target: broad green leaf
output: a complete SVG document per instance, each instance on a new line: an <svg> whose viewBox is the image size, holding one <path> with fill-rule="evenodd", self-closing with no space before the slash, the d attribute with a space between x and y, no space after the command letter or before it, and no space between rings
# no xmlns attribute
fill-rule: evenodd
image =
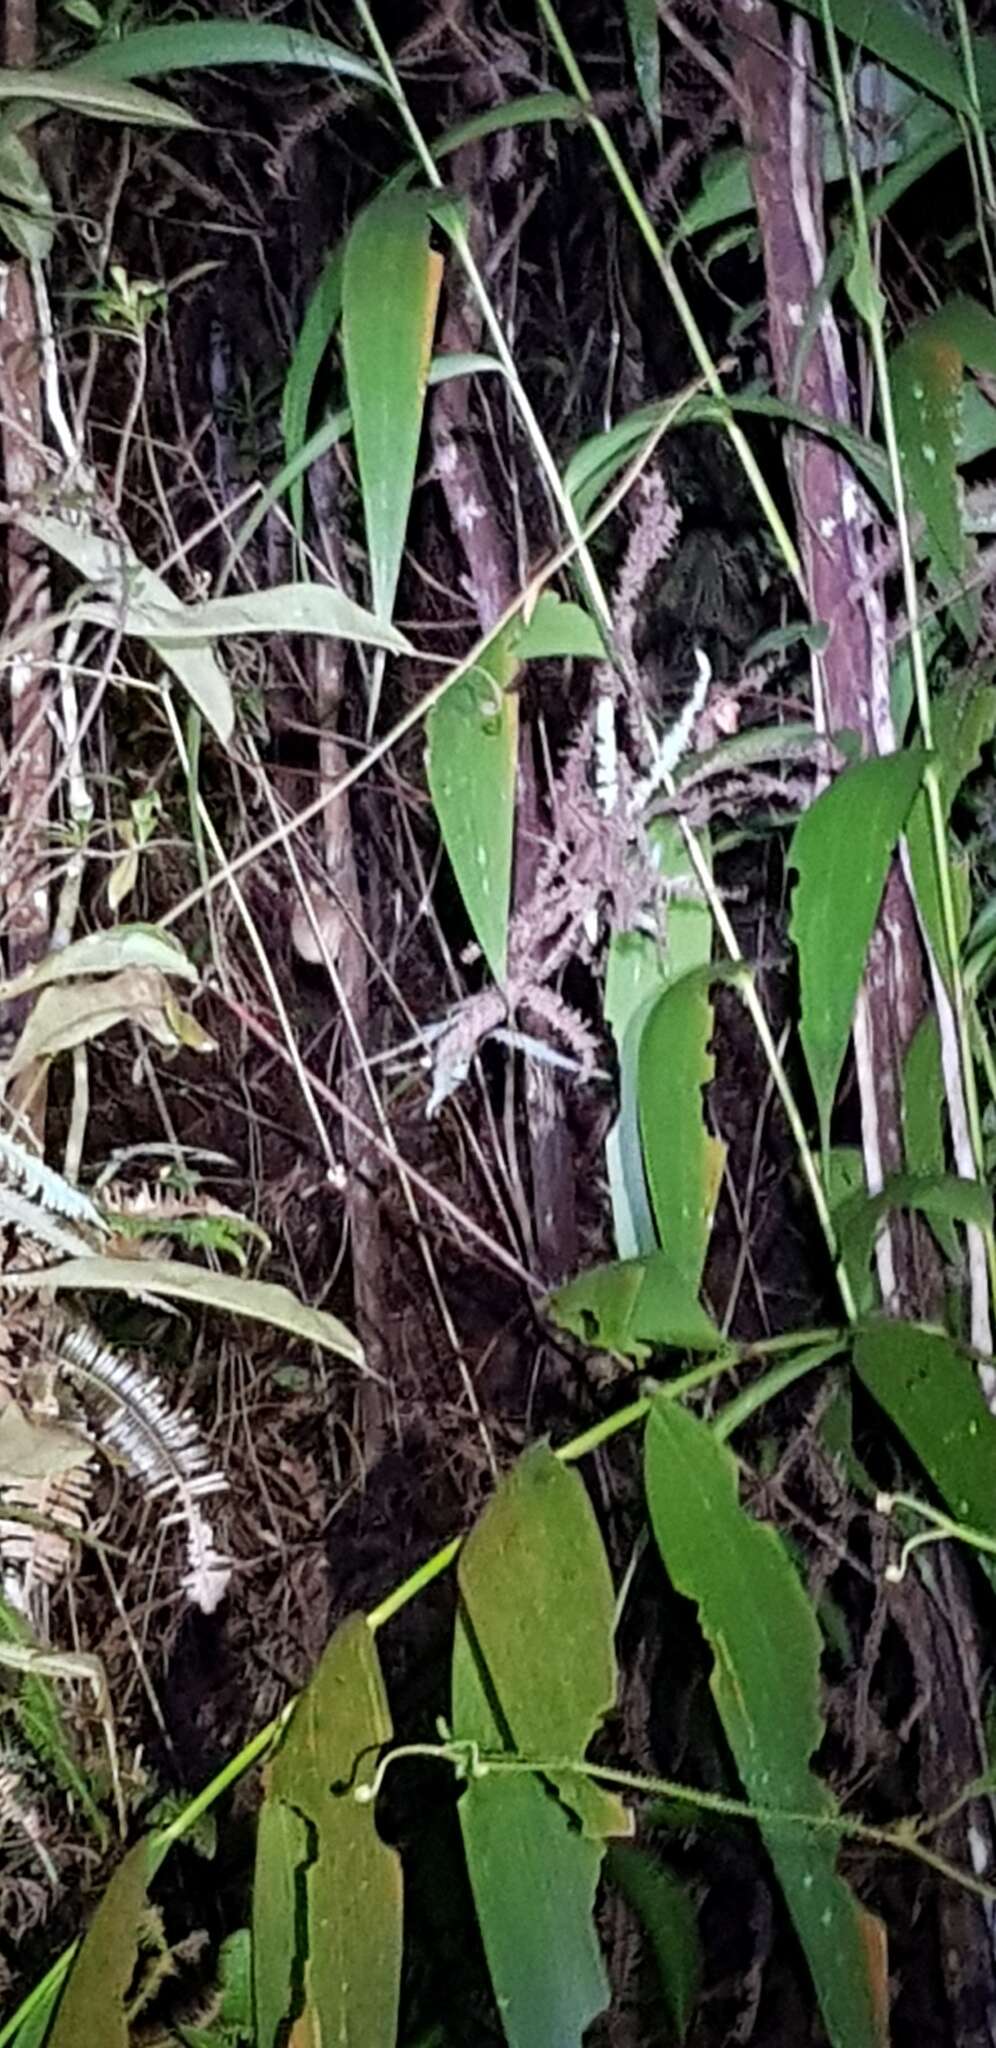
<svg viewBox="0 0 996 2048"><path fill-rule="evenodd" d="M541 594L529 620L521 629L517 649L520 660L543 660L573 658L604 660L606 650L596 623L580 605L560 599L554 592L546 591Z"/></svg>
<svg viewBox="0 0 996 2048"><path fill-rule="evenodd" d="M339 1355L363 1370L365 1357L360 1343L333 1314L307 1306L281 1285L218 1272L166 1258L129 1260L97 1255L70 1260L44 1269L45 1291L100 1291L180 1301L275 1326L288 1334ZM38 1291L40 1276L37 1268L30 1271L4 1271L0 1289Z"/></svg>
<svg viewBox="0 0 996 2048"><path fill-rule="evenodd" d="M660 36L656 0L625 0L625 12L638 89L655 139L659 148L662 135Z"/></svg>
<svg viewBox="0 0 996 2048"><path fill-rule="evenodd" d="M253 1934L257 2011L263 2011L259 2048L270 2048L291 2018L291 2040L340 2048L395 2048L400 1990L402 1931L401 1859L379 1838L373 1803L361 1804L355 1797L357 1787L371 1784L378 1750L391 1739L392 1726L374 1639L363 1615L354 1614L339 1625L296 1707L289 1728L267 1773L262 1869L258 1859ZM303 1892L304 1928L298 1925L299 1902ZM293 1970L287 1978L286 1961L293 1956ZM289 1990L296 2010L284 2001Z"/></svg>
<svg viewBox="0 0 996 2048"><path fill-rule="evenodd" d="M342 293L343 248L340 244L327 256L307 306L286 376L282 400L281 421L285 454L288 462L294 459L305 444L308 419L316 377L341 313ZM304 498L303 475L298 475L290 486L293 522L299 535L303 533Z"/></svg>
<svg viewBox="0 0 996 2048"><path fill-rule="evenodd" d="M686 1886L644 1848L629 1843L611 1843L606 1853L606 1874L636 1914L648 1938L655 1959L663 2001L667 2010L671 2038L682 2043L690 2025L702 1974L702 1959L695 1906Z"/></svg>
<svg viewBox="0 0 996 2048"><path fill-rule="evenodd" d="M949 46L924 25L922 19L897 0L829 0L829 11L836 29L860 47L915 83L928 94L965 113L971 108L963 69ZM824 0L792 0L795 6L818 21L822 20ZM979 63L980 84L985 73ZM982 44L977 38L976 48L981 52Z"/></svg>
<svg viewBox="0 0 996 2048"><path fill-rule="evenodd" d="M35 1060L50 1060L62 1052L93 1040L126 1021L142 1028L160 1044L171 1049L186 1041L186 1034L178 1033L173 993L165 976L153 967L129 967L105 979L55 983L42 988L33 1005L13 1051L2 1071L8 1080L26 1070ZM202 1050L211 1049L211 1040L202 1040Z"/></svg>
<svg viewBox="0 0 996 2048"><path fill-rule="evenodd" d="M923 1017L908 1048L903 1066L902 1109L905 1163L912 1176L934 1178L944 1174L946 1165L945 1142L946 1095L941 1055L940 1032L936 1013L930 1010ZM958 1239L951 1220L936 1211L931 1216L932 1228L948 1261L955 1265L959 1256Z"/></svg>
<svg viewBox="0 0 996 2048"><path fill-rule="evenodd" d="M84 2048L84 2044L100 2044L100 2048L129 2048L130 2033L124 2006L136 1965L140 1928L148 1908L147 1888L157 1863L155 1838L146 1837L134 1845L114 1872L102 1896L73 1963L47 2042L47 2048Z"/></svg>
<svg viewBox="0 0 996 2048"><path fill-rule="evenodd" d="M17 253L29 261L44 262L50 253L54 240L53 230L43 218L31 215L25 211L0 203L0 229Z"/></svg>
<svg viewBox="0 0 996 2048"><path fill-rule="evenodd" d="M346 244L342 282L342 330L344 362L362 492L374 611L382 622L391 619L412 495L443 260L431 250L425 194L393 192L374 200L355 221Z"/></svg>
<svg viewBox="0 0 996 2048"><path fill-rule="evenodd" d="M233 731L234 713L229 682L209 648L160 650L141 624L131 624L133 609L148 603L172 612L180 611L178 601L164 580L143 565L125 540L98 535L91 526L73 524L54 515L38 515L21 512L18 526L70 564L86 582L111 593L112 624L145 639L182 684L219 739L226 743Z"/></svg>
<svg viewBox="0 0 996 2048"><path fill-rule="evenodd" d="M428 784L439 827L472 929L495 981L503 983L506 971L513 853L518 742L518 697L513 687L520 668L517 647L519 627L516 620L496 633L469 674L451 686L431 710L426 721Z"/></svg>
<svg viewBox="0 0 996 2048"><path fill-rule="evenodd" d="M946 824L964 781L976 770L996 728L996 688L988 683L980 687L979 678L970 672L953 681L936 700L933 715L933 740L939 773L941 805ZM945 978L950 980L950 964L937 878L932 827L925 793L921 790L915 798L907 825L907 838L917 903L934 955ZM971 915L971 890L966 858L961 850L948 846L958 945L965 943Z"/></svg>
<svg viewBox="0 0 996 2048"><path fill-rule="evenodd" d="M655 1348L711 1352L722 1347L721 1335L665 1251L658 1250L644 1256L591 1268L550 1295L544 1306L554 1322L590 1346L644 1361Z"/></svg>
<svg viewBox="0 0 996 2048"><path fill-rule="evenodd" d="M712 1081L715 1063L709 1050L714 1024L708 965L674 981L654 1003L641 1033L638 1068L639 1122L646 1171L660 1243L693 1296L698 1294L725 1160L725 1146L709 1132L705 1124L703 1090Z"/></svg>
<svg viewBox="0 0 996 2048"><path fill-rule="evenodd" d="M526 1451L500 1485L461 1548L457 1568L459 1588L474 1643L514 1749L537 1758L584 1757L592 1737L615 1702L617 1677L613 1637L614 1596L607 1558L584 1482L540 1442ZM630 1833L631 1821L614 1797L583 1776L550 1774L566 1804L579 1814L587 1835Z"/></svg>
<svg viewBox="0 0 996 2048"><path fill-rule="evenodd" d="M700 192L680 216L675 238L684 238L702 230L720 225L754 209L748 153L742 148L724 148L711 153L702 166Z"/></svg>
<svg viewBox="0 0 996 2048"><path fill-rule="evenodd" d="M824 1154L828 1146L831 1110L847 1047L865 959L893 851L922 778L926 758L922 752L910 751L863 760L842 772L802 817L793 833L788 860L798 876L792 903L791 933L799 956L801 995L801 1039L816 1100Z"/></svg>
<svg viewBox="0 0 996 2048"><path fill-rule="evenodd" d="M966 563L966 544L957 474L961 436L961 403L964 369L962 357L949 341L936 336L929 321L921 323L896 349L889 364L897 433L907 481L926 526L933 572L939 587L963 576Z"/></svg>
<svg viewBox="0 0 996 2048"><path fill-rule="evenodd" d="M355 79L375 90L385 91L385 82L380 70L345 47L320 36L265 22L226 20L220 17L138 30L115 41L104 42L63 70L65 78L95 76L106 80L158 76L173 71L258 64L312 68Z"/></svg>
<svg viewBox="0 0 996 2048"><path fill-rule="evenodd" d="M99 119L186 130L200 129L200 123L183 108L128 83L117 83L107 77L80 74L71 66L54 71L25 69L0 70L0 103L22 101L38 102L41 113L54 106Z"/></svg>
<svg viewBox="0 0 996 2048"><path fill-rule="evenodd" d="M907 1442L954 1517L996 1537L996 1419L989 1410L979 1384L977 1369L943 1333L889 1319L864 1326L856 1334L853 1365L859 1378Z"/></svg>
<svg viewBox="0 0 996 2048"><path fill-rule="evenodd" d="M880 2048L886 2034L869 1963L869 1920L836 1870L837 1844L832 1834L764 1820L766 1808L811 1815L817 1824L835 1816L835 1803L829 1788L814 1775L810 1762L824 1735L819 1695L821 1639L815 1613L779 1533L749 1517L739 1503L736 1460L701 1421L677 1403L658 1399L653 1405L646 1433L646 1491L656 1543L674 1588L697 1604L701 1626L714 1655L711 1691L747 1797L759 1810L759 1825L808 1962L832 2048Z"/></svg>
<svg viewBox="0 0 996 2048"><path fill-rule="evenodd" d="M75 1952L70 1952L68 1958L64 1956L33 1991L19 2010L24 2015L19 2024L17 2013L6 2026L0 2023L0 2040L6 2048L41 2048L49 2033L53 2013L60 1997L63 1985Z"/></svg>
<svg viewBox="0 0 996 2048"><path fill-rule="evenodd" d="M609 1986L592 1919L603 1846L578 1831L565 1809L536 1774L471 1776L458 1808L467 1866L487 1963L509 2048L579 2048L587 2026L608 2004ZM452 1722L459 1736L493 1752L508 1746L461 1615L456 1620L452 1680Z"/></svg>
<svg viewBox="0 0 996 2048"><path fill-rule="evenodd" d="M892 1210L916 1210L933 1222L935 1217L945 1226L955 1219L974 1224L984 1230L991 1228L993 1208L992 1192L979 1182L944 1173L921 1176L910 1173L890 1177L880 1192L871 1197L862 1189L845 1202L836 1214L841 1253L849 1272L862 1276L866 1272L880 1227Z"/></svg>

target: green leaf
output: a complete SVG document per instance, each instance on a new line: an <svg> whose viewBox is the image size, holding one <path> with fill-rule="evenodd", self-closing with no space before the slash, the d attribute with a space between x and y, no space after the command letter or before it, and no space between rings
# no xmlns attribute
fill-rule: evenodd
<svg viewBox="0 0 996 2048"><path fill-rule="evenodd" d="M338 245L327 256L309 301L293 352L284 385L281 419L285 456L291 463L305 445L308 419L316 378L342 310L343 245ZM290 486L292 516L298 535L303 533L304 503L303 475L298 475Z"/></svg>
<svg viewBox="0 0 996 2048"><path fill-rule="evenodd" d="M860 1328L854 1344L854 1367L858 1377L906 1441L954 1516L996 1537L996 1419L989 1410L979 1384L977 1370L945 1334L889 1319Z"/></svg>
<svg viewBox="0 0 996 2048"><path fill-rule="evenodd" d="M102 1896L76 1956L47 2041L47 2048L83 2048L83 2044L100 2043L100 2048L128 2048L130 2034L124 2004L135 1971L141 1926L148 1908L147 1889L158 1860L155 1839L147 1837L134 1845L118 1866Z"/></svg>
<svg viewBox="0 0 996 2048"><path fill-rule="evenodd" d="M910 1173L891 1176L878 1194L871 1196L861 1189L842 1205L835 1214L841 1250L848 1271L863 1277L871 1258L879 1228L890 1212L898 1209L917 1210L932 1222L936 1217L945 1227L953 1218L974 1224L984 1231L991 1227L993 1208L991 1191L979 1182L944 1173L921 1176Z"/></svg>
<svg viewBox="0 0 996 2048"><path fill-rule="evenodd" d="M962 785L977 768L996 728L996 691L990 683L980 687L978 678L969 671L945 689L934 704L933 739L939 774L942 813L946 824ZM918 792L906 828L916 900L934 955L945 978L951 980L944 920L937 881L933 834L925 792ZM952 848L950 854L958 944L966 939L971 913L971 890L964 859Z"/></svg>
<svg viewBox="0 0 996 2048"><path fill-rule="evenodd" d="M702 230L720 225L754 209L754 202L747 151L740 148L724 148L711 153L702 166L700 194L682 213L676 231L676 238L684 238Z"/></svg>
<svg viewBox="0 0 996 2048"><path fill-rule="evenodd" d="M451 686L429 712L426 722L428 784L439 827L471 927L496 982L505 982L513 853L518 745L518 698L513 686L520 667L518 655L519 623L514 621L499 630L480 655L472 671Z"/></svg>
<svg viewBox="0 0 996 2048"><path fill-rule="evenodd" d="M812 1772L811 1759L824 1734L819 1701L820 1634L815 1613L779 1534L749 1518L739 1503L736 1461L705 1425L677 1403L658 1399L653 1404L646 1435L646 1491L655 1538L673 1586L698 1606L701 1625L715 1657L710 1687L748 1799L760 1810L759 1824L809 1965L832 2048L879 2048L885 2036L872 1983L868 1942L870 1923L836 1869L837 1846L832 1834L765 1821L763 1810L777 1808L825 1822L837 1811L830 1790Z"/></svg>
<svg viewBox="0 0 996 2048"><path fill-rule="evenodd" d="M936 1012L930 1011L923 1016L906 1053L903 1068L902 1109L905 1159L908 1172L914 1176L935 1178L945 1173L945 1124L946 1092L942 1066L940 1033ZM932 1227L947 1260L954 1265L959 1257L958 1239L951 1221L935 1211L931 1218Z"/></svg>
<svg viewBox="0 0 996 2048"><path fill-rule="evenodd" d="M662 137L660 38L656 0L625 0L625 12L637 83L641 100L648 117L655 140L660 148Z"/></svg>
<svg viewBox="0 0 996 2048"><path fill-rule="evenodd" d="M529 620L520 630L517 653L520 660L543 660L573 658L603 660L606 652L600 631L591 616L578 604L560 599L554 592L546 591L541 594Z"/></svg>
<svg viewBox="0 0 996 2048"><path fill-rule="evenodd" d="M847 1046L864 962L893 852L923 774L926 756L916 750L860 761L840 774L802 817L793 832L788 861L799 877L793 896L791 934L798 951L801 989L801 1039L817 1104L824 1154L828 1146L831 1110Z"/></svg>
<svg viewBox="0 0 996 2048"><path fill-rule="evenodd" d="M443 260L430 248L426 194L393 191L375 200L357 217L346 243L342 283L343 354L362 492L374 611L381 622L391 619L410 509Z"/></svg>
<svg viewBox="0 0 996 2048"><path fill-rule="evenodd" d="M583 1757L601 1721L615 1703L617 1678L613 1636L614 1594L605 1551L588 1495L581 1479L540 1442L526 1451L503 1481L461 1548L457 1569L459 1587L473 1641L515 1749L529 1757ZM587 1834L630 1833L631 1822L617 1800L584 1776L549 1774L567 1805L578 1813Z"/></svg>
<svg viewBox="0 0 996 2048"><path fill-rule="evenodd" d="M695 1907L686 1886L648 1852L635 1844L611 1843L606 1854L606 1875L637 1915L652 1947L672 2038L682 2043L690 2025L702 1975L702 1958Z"/></svg>
<svg viewBox="0 0 996 2048"><path fill-rule="evenodd" d="M143 565L124 539L99 536L92 527L51 516L20 512L18 526L70 564L83 580L109 592L107 624L146 640L180 682L222 743L232 737L234 713L229 682L208 648L160 649L143 617L143 606L156 607L172 616L182 613L177 599L164 580Z"/></svg>
<svg viewBox="0 0 996 2048"><path fill-rule="evenodd" d="M438 161L471 143L485 139L494 134L532 125L585 119L587 111L583 103L573 95L553 90L516 97L484 109L449 129L432 146L432 155ZM410 175L419 167L412 163Z"/></svg>
<svg viewBox="0 0 996 2048"><path fill-rule="evenodd" d="M114 42L105 42L64 69L66 78L96 75L103 79L127 79L162 75L167 72L255 64L312 68L357 80L378 92L387 89L380 70L345 47L326 38L264 22L227 20L219 18L138 30Z"/></svg>
<svg viewBox="0 0 996 2048"><path fill-rule="evenodd" d="M363 1370L364 1356L360 1343L334 1315L301 1302L285 1286L209 1270L169 1258L128 1260L95 1255L44 1268L44 1289L48 1291L98 1291L176 1300L261 1322L341 1356ZM42 1277L36 1268L30 1271L4 1271L0 1289L37 1291Z"/></svg>
<svg viewBox="0 0 996 2048"><path fill-rule="evenodd" d="M923 91L962 112L970 112L970 101L963 70L952 50L898 0L833 0L829 0L829 13L837 30L866 52L877 57L900 74L913 80ZM824 0L792 0L795 6L818 21L822 20ZM984 74L980 65L980 83Z"/></svg>
<svg viewBox="0 0 996 2048"><path fill-rule="evenodd" d="M644 1361L654 1349L668 1348L709 1352L721 1349L723 1339L665 1250L658 1250L641 1257L592 1267L549 1296L544 1307L553 1321L589 1346Z"/></svg>
<svg viewBox="0 0 996 2048"><path fill-rule="evenodd" d="M535 1774L471 1776L458 1808L467 1866L487 1963L509 2048L579 2048L586 2029L609 2002L609 1987L592 1921L603 1846L577 1831L565 1809ZM464 1622L457 1614L452 1677L452 1721L460 1736L491 1752L505 1748L505 1732L498 1720Z"/></svg>
<svg viewBox="0 0 996 2048"><path fill-rule="evenodd" d="M935 578L940 583L964 575L966 551L957 475L961 429L961 399L964 371L963 359L949 341L938 338L925 321L900 344L891 357L890 372L897 434L908 484L926 523Z"/></svg>
<svg viewBox="0 0 996 2048"><path fill-rule="evenodd" d="M654 1003L641 1034L638 1069L639 1117L644 1161L660 1241L691 1295L698 1294L726 1155L726 1147L708 1132L704 1116L703 1089L712 1081L715 1063L709 1051L715 1019L709 993L710 971L708 965L674 981Z"/></svg>
<svg viewBox="0 0 996 2048"><path fill-rule="evenodd" d="M77 1806L103 1847L107 1847L108 1827L100 1811L89 1779L79 1766L54 1682L30 1667L17 1674L12 1714L25 1744ZM36 1645L24 1618L0 1597L0 1642L30 1649ZM7 1681L15 1678L9 1670L5 1674Z"/></svg>
<svg viewBox="0 0 996 2048"><path fill-rule="evenodd" d="M298 1701L289 1728L267 1773L265 1825L257 1852L253 1946L260 2048L272 2048L289 2019L295 2020L292 2039L347 2048L395 2048L400 1992L402 1933L401 1859L378 1836L373 1803L360 1804L354 1793L372 1780L378 1750L391 1739L392 1725L373 1636L363 1615L354 1614L338 1626L310 1683ZM303 1929L298 1924L298 1902L303 1893Z"/></svg>
<svg viewBox="0 0 996 2048"><path fill-rule="evenodd" d="M26 101L42 103L37 111L43 113L54 106L99 119L185 130L198 130L201 124L181 107L127 83L116 83L108 77L92 76L67 66L55 71L24 69L0 70L0 103Z"/></svg>

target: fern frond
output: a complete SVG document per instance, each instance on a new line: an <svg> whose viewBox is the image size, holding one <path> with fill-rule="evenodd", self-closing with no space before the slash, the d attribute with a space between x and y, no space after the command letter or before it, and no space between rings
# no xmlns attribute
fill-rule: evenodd
<svg viewBox="0 0 996 2048"><path fill-rule="evenodd" d="M199 1501L224 1489L225 1475L211 1467L208 1451L194 1416L171 1409L157 1380L131 1359L108 1348L90 1327L62 1325L52 1333L52 1350L70 1381L75 1382L92 1417L100 1446L115 1453L141 1481L148 1499L173 1494L176 1505L168 1519L184 1521L190 1568L184 1585L191 1599L210 1612L223 1596L230 1569L215 1548L212 1530L200 1512Z"/></svg>
<svg viewBox="0 0 996 2048"><path fill-rule="evenodd" d="M106 1235L107 1227L99 1211L84 1191L76 1187L51 1168L35 1153L5 1132L0 1131L0 1172L16 1185L20 1185L29 1202L42 1208L50 1214L83 1224L102 1236Z"/></svg>
<svg viewBox="0 0 996 2048"><path fill-rule="evenodd" d="M0 1183L0 1224L10 1226L24 1237L42 1242L63 1256L74 1257L92 1255L93 1247L87 1239L70 1229L54 1215L22 1193Z"/></svg>
<svg viewBox="0 0 996 2048"><path fill-rule="evenodd" d="M78 1763L53 1681L29 1669L19 1674L19 1682L13 1710L22 1740L37 1762L49 1771L65 1792L69 1794L104 1847L107 1841L108 1829L89 1777ZM23 1617L4 1601L0 1599L0 1656L4 1643L33 1648L33 1639Z"/></svg>

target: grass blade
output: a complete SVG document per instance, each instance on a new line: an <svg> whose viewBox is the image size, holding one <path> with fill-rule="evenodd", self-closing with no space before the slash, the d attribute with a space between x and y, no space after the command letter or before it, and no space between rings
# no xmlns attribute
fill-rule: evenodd
<svg viewBox="0 0 996 2048"><path fill-rule="evenodd" d="M98 76L105 80L121 80L162 75L167 72L255 64L313 68L357 80L381 93L385 88L380 70L341 45L319 36L264 22L246 22L217 19L141 29L114 42L103 42L66 68L66 77Z"/></svg>

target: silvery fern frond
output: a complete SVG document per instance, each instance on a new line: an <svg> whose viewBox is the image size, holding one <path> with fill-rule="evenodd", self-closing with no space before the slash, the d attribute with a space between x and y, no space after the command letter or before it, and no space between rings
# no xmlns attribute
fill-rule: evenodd
<svg viewBox="0 0 996 2048"><path fill-rule="evenodd" d="M22 1237L42 1243L64 1256L72 1258L90 1255L94 1249L91 1242L59 1220L58 1216L16 1189L6 1186L0 1180L0 1225L10 1225Z"/></svg>
<svg viewBox="0 0 996 2048"><path fill-rule="evenodd" d="M190 1570L183 1584L191 1599L209 1613L220 1602L228 1583L229 1567L216 1550L211 1528L202 1515L200 1501L224 1489L224 1474L211 1468L208 1451L194 1417L171 1409L157 1380L131 1359L104 1346L96 1332L87 1327L56 1325L50 1333L51 1349L67 1378L74 1383L91 1420L99 1447L116 1454L140 1480L148 1499L172 1495L176 1504L169 1518L184 1521Z"/></svg>
<svg viewBox="0 0 996 2048"><path fill-rule="evenodd" d="M27 1146L0 1129L0 1175L21 1188L29 1203L44 1210L49 1214L82 1224L103 1237L107 1232L107 1225L88 1195L60 1175Z"/></svg>

